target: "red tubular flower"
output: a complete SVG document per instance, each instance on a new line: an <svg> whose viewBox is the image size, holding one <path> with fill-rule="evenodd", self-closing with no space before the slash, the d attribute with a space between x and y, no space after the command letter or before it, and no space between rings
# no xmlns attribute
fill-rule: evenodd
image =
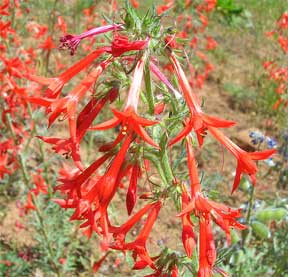
<svg viewBox="0 0 288 277"><path fill-rule="evenodd" d="M13 94L16 94L18 98L19 99L14 99L19 101L19 100L23 101L23 104L26 104L26 100L28 96L27 92L28 91L24 88L19 87L17 83L12 79L12 77L10 78L6 77L8 78L4 78L7 83L7 85L9 88L9 90L13 91ZM11 96L12 98L12 95Z"/></svg>
<svg viewBox="0 0 288 277"><path fill-rule="evenodd" d="M283 101L283 99L279 99L273 104L272 109L274 110L278 109L278 108Z"/></svg>
<svg viewBox="0 0 288 277"><path fill-rule="evenodd" d="M200 243L199 264L198 277L208 277L213 276L211 272L216 259L216 253L215 246L213 238L211 222L208 220L204 218L200 218L199 220L200 228Z"/></svg>
<svg viewBox="0 0 288 277"><path fill-rule="evenodd" d="M115 193L119 183L117 179L127 151L133 139L131 133L125 140L120 150L110 165L106 173L102 176L98 176L89 183L89 185L82 186L89 176L105 161L109 154L107 154L97 160L93 164L77 177L71 180L71 182L63 180L63 185L60 185L57 189L72 191L67 199L55 199L53 200L63 208L70 208L74 209L74 212L70 219L73 220L85 220L85 222L79 226L81 228L90 227L84 232L90 237L93 231L103 235L105 239L108 239L110 224L107 212L107 209Z"/></svg>
<svg viewBox="0 0 288 277"><path fill-rule="evenodd" d="M175 40L175 35L171 36L169 35L165 37L165 44L171 49L173 49L177 47L177 44Z"/></svg>
<svg viewBox="0 0 288 277"><path fill-rule="evenodd" d="M93 272L97 272L98 271L102 264L110 253L109 251L107 252L106 253L106 254L96 262L94 263L93 268Z"/></svg>
<svg viewBox="0 0 288 277"><path fill-rule="evenodd" d="M288 38L285 37L281 35L278 37L278 42L282 49L287 55L288 52Z"/></svg>
<svg viewBox="0 0 288 277"><path fill-rule="evenodd" d="M172 7L173 7L174 3L174 0L170 0L172 1L168 1L168 3L164 5L161 5L157 7L157 14L160 15Z"/></svg>
<svg viewBox="0 0 288 277"><path fill-rule="evenodd" d="M139 2L135 0L131 0L132 7L133 6L136 10L139 6Z"/></svg>
<svg viewBox="0 0 288 277"><path fill-rule="evenodd" d="M160 201L154 204L152 209L150 212L143 228L139 234L134 242L126 243L121 244L123 245L112 245L111 248L122 250L129 250L133 251L133 256L135 263L133 269L139 270L144 268L148 266L150 266L152 269L157 270L156 266L154 264L153 260L149 255L146 248L146 244L148 237L155 222L157 218L162 205Z"/></svg>
<svg viewBox="0 0 288 277"><path fill-rule="evenodd" d="M193 231L193 224L191 221L190 214L188 213L186 214L185 214L181 217L182 221L182 240L185 251L187 256L190 258L192 257L193 253L196 243L195 235ZM188 204L189 201L187 192L183 190L182 195L182 210L185 209Z"/></svg>
<svg viewBox="0 0 288 277"><path fill-rule="evenodd" d="M214 50L217 46L218 44L217 43L212 37L208 36L207 39L206 46L206 50Z"/></svg>
<svg viewBox="0 0 288 277"><path fill-rule="evenodd" d="M239 229L243 231L246 227L238 222L236 219L241 217L241 209L233 209L223 204L217 203L206 198L199 192L182 211L178 216L184 216L193 212L197 216L201 215L207 219L212 219L226 234L228 245L231 242L230 227Z"/></svg>
<svg viewBox="0 0 288 277"><path fill-rule="evenodd" d="M110 100L110 102L114 101L119 91L119 86L115 86L108 92L106 96L100 99L95 99L93 96L84 108L79 114L77 119L76 134L76 144L71 138L65 139L49 137L37 136L47 143L48 143L53 145L52 149L57 153L61 153L66 155L70 153L75 163L78 167L82 168L81 162L80 149L80 143L88 130L88 129L94 120L100 112L104 106L107 101Z"/></svg>
<svg viewBox="0 0 288 277"><path fill-rule="evenodd" d="M48 36L46 40L39 45L39 49L40 48L49 52L53 49L56 48L55 44L54 44L52 39L51 36Z"/></svg>
<svg viewBox="0 0 288 277"><path fill-rule="evenodd" d="M182 98L182 95L176 90L165 76L160 70L154 63L150 62L150 68L154 75L161 81L169 88L171 92L173 92L177 100Z"/></svg>
<svg viewBox="0 0 288 277"><path fill-rule="evenodd" d="M283 30L288 28L288 12L284 12L281 16L277 23L277 24L280 29L284 29Z"/></svg>
<svg viewBox="0 0 288 277"><path fill-rule="evenodd" d="M37 104L42 105L50 109L49 124L49 128L53 122L63 113L65 117L68 117L69 122L70 136L73 143L77 143L77 135L76 108L77 104L98 78L107 66L112 60L108 60L102 62L84 78L78 86L77 86L66 96L57 100L55 100L44 98L29 98L29 101Z"/></svg>
<svg viewBox="0 0 288 277"><path fill-rule="evenodd" d="M263 160L268 158L277 151L274 149L267 150L259 152L255 152L249 153L243 150L235 144L221 132L215 128L209 126L208 129L214 137L232 153L236 157L237 161L237 166L236 173L234 181L232 188L232 194L236 190L238 186L241 179L242 174L244 173L249 175L253 184L256 185L256 177L255 175L257 171L257 167L254 161Z"/></svg>
<svg viewBox="0 0 288 277"><path fill-rule="evenodd" d="M62 16L58 16L57 19L57 21L56 28L61 30L62 33L67 33L67 25L64 20Z"/></svg>
<svg viewBox="0 0 288 277"><path fill-rule="evenodd" d="M208 20L207 16L201 13L199 13L199 18L202 24L202 28L203 32L208 25Z"/></svg>
<svg viewBox="0 0 288 277"><path fill-rule="evenodd" d="M206 8L205 9L207 13L211 12L216 6L217 4L217 0L205 0L206 4Z"/></svg>
<svg viewBox="0 0 288 277"><path fill-rule="evenodd" d="M121 141L124 136L128 133L132 131L136 133L139 136L146 142L156 148L160 148L159 147L149 136L143 127L150 126L151 126L158 123L159 122L155 121L148 120L137 115L133 109L128 108L123 112L118 111L114 109L112 109L112 110L115 116L115 117L108 121L91 128L91 130L103 130L115 127L120 124L122 123L122 130L117 140L117 143Z"/></svg>
<svg viewBox="0 0 288 277"><path fill-rule="evenodd" d="M163 112L165 108L165 103L161 102L157 104L156 104L154 108L154 115L160 115L162 112L163 114Z"/></svg>
<svg viewBox="0 0 288 277"><path fill-rule="evenodd" d="M9 0L6 0L2 3L4 4L0 6L0 15L7 16L9 16L9 10L8 12L9 6Z"/></svg>
<svg viewBox="0 0 288 277"><path fill-rule="evenodd" d="M117 180L118 175L126 154L133 139L131 134L126 137L120 150L112 162L111 165L107 171L91 188L86 194L82 196L81 202L90 204L94 207L93 211L94 219L89 217L86 223L85 223L80 226L85 227L91 224L92 228L94 224L99 221L99 225L101 228L101 233L106 237L107 237L110 224L107 214L107 209L116 191L118 183Z"/></svg>
<svg viewBox="0 0 288 277"><path fill-rule="evenodd" d="M94 130L104 130L112 128L122 123L122 129L118 137L115 141L116 144L121 141L124 136L128 133L133 132L139 136L146 142L154 147L159 148L159 147L148 135L143 127L147 126L151 126L157 123L156 121L151 121L141 117L137 113L137 111L139 96L143 74L144 63L143 59L140 59L137 64L135 70L132 83L129 91L127 100L126 105L123 112L112 109L115 117L109 120L89 129Z"/></svg>
<svg viewBox="0 0 288 277"><path fill-rule="evenodd" d="M85 68L86 68L96 59L102 54L107 51L107 48L103 47L94 51L82 59L67 70L64 72L59 76L55 78L47 78L28 74L26 76L29 80L34 81L42 85L48 86L48 87L45 92L44 97L52 98L56 98L60 93L62 89L65 84L66 83L76 75Z"/></svg>
<svg viewBox="0 0 288 277"><path fill-rule="evenodd" d="M6 174L10 175L12 173L10 169L8 167L8 156L7 152L6 154L1 154L0 152L0 179L3 179L4 175Z"/></svg>
<svg viewBox="0 0 288 277"><path fill-rule="evenodd" d="M54 189L56 190L60 190L62 192L66 192L69 197L69 198L74 196L75 191L80 199L82 196L82 192L81 188L82 184L86 183L90 176L112 155L110 154L106 154L101 157L95 161L87 168L77 176L73 176L73 179L67 179L67 177L63 178L59 178L58 181L62 183L62 184L55 187Z"/></svg>
<svg viewBox="0 0 288 277"><path fill-rule="evenodd" d="M110 232L114 234L113 235L115 239L115 241L113 242L111 247L117 249L122 247L124 242L125 242L126 236L126 235L136 223L140 221L140 219L157 203L149 203L142 208L136 213L131 217L123 224L120 227L110 226Z"/></svg>
<svg viewBox="0 0 288 277"><path fill-rule="evenodd" d="M45 194L49 193L48 192L48 188L46 183L45 182L44 177L43 179L42 175L38 174L34 174L33 177L33 181L36 187L36 188L29 191L33 192L36 196L37 195L41 192Z"/></svg>
<svg viewBox="0 0 288 277"><path fill-rule="evenodd" d="M130 215L135 205L137 197L137 185L138 179L141 175L141 171L140 167L137 163L133 166L132 170L131 177L128 190L127 193L126 200L126 204L128 215Z"/></svg>
<svg viewBox="0 0 288 277"><path fill-rule="evenodd" d="M236 122L221 119L204 114L195 95L192 93L191 88L183 70L180 64L172 52L170 57L181 88L189 109L190 111L191 117L189 121L186 125L184 129L174 138L170 141L169 145L174 144L186 136L194 129L197 135L198 141L201 146L203 142L203 137L208 126L211 126L219 128L226 128L234 125Z"/></svg>
<svg viewBox="0 0 288 277"><path fill-rule="evenodd" d="M190 182L191 194L192 198L194 198L201 190L199 178L197 170L196 157L195 159L192 143L192 141L190 137L187 137L186 147L188 162L188 166Z"/></svg>
<svg viewBox="0 0 288 277"><path fill-rule="evenodd" d="M33 176L33 180L36 187L37 188L34 188L30 189L27 195L26 203L24 207L25 213L28 213L30 209L31 210L35 210L36 208L33 202L33 198L32 194L34 194L36 196L40 194L41 193L47 194L48 192L47 183L46 185L44 179L41 175L37 174L34 174Z"/></svg>
<svg viewBox="0 0 288 277"><path fill-rule="evenodd" d="M185 187L182 187L182 211L178 216L182 216L182 224L185 223L190 232L190 236L186 235L183 240L184 247L187 254L191 255L191 249L184 246L190 241L193 248L195 244L195 240L193 236L192 224L190 220L190 213L192 212L195 216L199 218L200 232L200 244L199 267L198 276L211 276L211 272L216 258L216 251L213 238L211 221L213 220L226 233L227 241L229 244L231 239L230 234L230 227L236 228L242 230L247 228L236 220L241 216L239 208L235 210L223 204L219 204L206 198L202 195L195 157L193 151L192 142L190 137L187 137L187 150L189 174L191 189L191 197L190 202Z"/></svg>
<svg viewBox="0 0 288 277"><path fill-rule="evenodd" d="M1 38L6 39L8 35L8 33L15 33L15 32L11 27L10 29L11 25L11 21L5 22L0 20L0 37L3 37Z"/></svg>
<svg viewBox="0 0 288 277"><path fill-rule="evenodd" d="M68 34L60 38L61 43L59 47L61 49L70 49L70 55L74 55L77 48L82 39L89 37L94 36L111 31L115 31L121 29L122 25L120 24L111 24L113 25L109 25L97 27L83 33L79 35L72 35Z"/></svg>
<svg viewBox="0 0 288 277"><path fill-rule="evenodd" d="M38 39L45 35L48 29L48 27L47 26L38 24L37 22L32 21L28 23L26 27L27 27L27 31L30 33L34 33L33 36L37 39Z"/></svg>
<svg viewBox="0 0 288 277"><path fill-rule="evenodd" d="M195 37L193 38L192 38L189 44L191 48L196 48L196 46L198 43L198 39L199 38Z"/></svg>
<svg viewBox="0 0 288 277"><path fill-rule="evenodd" d="M8 59L3 56L0 56L0 58L2 61L4 65L4 70L1 71L2 74L6 72L11 76L18 78L22 78L23 76L22 71L25 69L21 60L17 57L12 58Z"/></svg>
<svg viewBox="0 0 288 277"><path fill-rule="evenodd" d="M187 8L191 5L192 1L193 0L185 0L185 8Z"/></svg>
<svg viewBox="0 0 288 277"><path fill-rule="evenodd" d="M141 50L145 48L148 44L149 40L148 36L145 40L138 40L130 42L129 43L128 37L119 35L118 33L115 33L112 43L111 49L111 53L114 57L118 57L122 55L124 53L130 51L137 50Z"/></svg>
<svg viewBox="0 0 288 277"><path fill-rule="evenodd" d="M111 84L112 86L111 88L105 95L98 98L93 95L91 99L88 103L79 114L78 118L77 119L77 130L78 128L80 133L81 133L85 130L86 132L88 125L89 127L103 107L106 102L109 101L110 103L114 102L117 97L119 93L119 82L115 82Z"/></svg>
<svg viewBox="0 0 288 277"><path fill-rule="evenodd" d="M175 265L174 265L171 272L171 277L178 277L179 276L178 267Z"/></svg>
<svg viewBox="0 0 288 277"><path fill-rule="evenodd" d="M32 194L30 191L27 193L27 197L26 202L24 206L24 211L26 215L30 210L36 210L36 208L34 204L33 203L32 198Z"/></svg>
<svg viewBox="0 0 288 277"><path fill-rule="evenodd" d="M245 226L237 222L235 219L241 217L241 209L234 210L227 206L223 204L219 204L206 198L201 194L201 190L199 178L197 170L196 160L193 151L192 143L191 138L187 138L187 148L188 164L190 181L191 189L191 199L190 203L185 205L185 207L179 215L181 216L192 211L197 215L199 213L205 216L211 215L216 224L217 224L226 232L228 243L230 239L230 235L229 226L241 229L245 229ZM186 203L188 201L185 199Z"/></svg>

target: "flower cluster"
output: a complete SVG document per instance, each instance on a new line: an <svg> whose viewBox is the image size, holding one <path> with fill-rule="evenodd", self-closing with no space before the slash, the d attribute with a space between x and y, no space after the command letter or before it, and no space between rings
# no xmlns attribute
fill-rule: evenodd
<svg viewBox="0 0 288 277"><path fill-rule="evenodd" d="M200 149L203 145L204 139L209 134L234 155L237 161L236 175L232 187L232 192L236 190L243 174L248 174L255 186L257 167L255 161L266 159L274 153L274 149L258 152L249 153L240 148L218 129L232 127L236 122L211 116L204 112L195 90L196 86L187 77L176 54L175 45L167 38L169 34L161 25L162 17L150 11L142 19L128 4L125 19L119 23L113 23L91 29L80 35L64 35L60 40L60 48L69 50L73 56L82 40L105 33L112 33L112 38L80 60L57 77L49 78L26 74L27 78L46 87L41 97L37 93L26 98L31 104L44 107L48 118L48 126L53 125L57 119L66 120L69 127L69 138L45 137L38 137L52 146L54 151L72 157L77 170L68 172L63 170L55 190L60 192L61 197L53 200L63 208L74 210L70 220L82 221L80 227L89 238L94 232L98 235L108 251L117 250L125 252L130 251L134 260L134 270L140 270L149 267L154 271L150 276L178 276L178 258L174 256L163 262L162 255L152 256L147 246L150 234L161 210L176 190L181 198L182 208L178 215L182 222L182 239L184 249L188 257L192 256L198 242L199 263L198 276L211 276L213 271L223 272L215 266L216 252L212 228L215 222L225 233L229 244L230 238L230 228L245 229L237 220L241 215L241 211L210 200L201 189L194 152L196 142L191 138L194 133ZM103 132L115 127L116 137L100 145L97 158L93 163L86 167L81 155L80 144L87 132ZM190 187L186 188L181 177L176 178L171 167L167 149L173 150L175 144L182 140L186 142ZM117 192L123 185L126 190L126 207L129 218L118 226L111 219L109 208ZM150 181L149 192L139 195L140 187L145 188L141 181L143 173L147 176L151 175L152 166L147 166L147 159L151 162L159 174L158 185ZM166 124L163 103L177 121L172 122L177 126L184 124L183 129L175 137L175 131ZM65 95L62 91L67 83L79 73L86 70L85 77ZM128 240L133 228L145 217L148 216L133 242ZM169 67L177 82L171 82L161 70L163 65ZM205 1L206 4L198 8L198 12L209 11L214 7L216 1ZM158 90L153 88L160 80L163 85L162 89L167 97L157 97ZM42 190L41 180L37 179L35 194ZM98 122L110 110L111 117L106 121ZM192 218L199 224L199 235L195 235L196 231ZM108 254L93 266L96 271ZM209 38L209 49L216 44ZM207 25L203 16L203 26ZM121 108L118 102L125 103ZM143 207L134 211L139 205ZM155 105L156 99L161 100ZM154 74L154 80L149 74Z"/></svg>
<svg viewBox="0 0 288 277"><path fill-rule="evenodd" d="M183 1L171 1L167 1L167 5L161 5L156 8L159 15L164 13L170 9L182 9L182 13L177 18L175 24L175 31L173 27L170 32L166 37L166 42L169 47L176 49L183 50L189 58L187 61L190 75L189 78L189 82L192 87L198 88L202 88L206 79L208 78L209 73L213 70L213 66L209 61L207 54L204 53L212 51L217 47L217 42L210 36L206 34L209 13L213 11L216 6L216 0L210 0L202 1L199 3L193 3L193 1L185 1L185 4L183 8ZM166 64L166 69L173 70L169 64ZM185 46L189 44L189 49ZM194 62L197 66L193 66ZM191 16L191 10L193 13ZM179 25L182 28L178 28ZM181 29L181 31L177 30Z"/></svg>
<svg viewBox="0 0 288 277"><path fill-rule="evenodd" d="M201 186L197 171L197 166L193 150L192 141L190 137L186 139L186 141L188 160L188 166L190 181L190 193L188 193L184 184L182 187L182 211L179 215L182 219L182 237L183 243L187 256L191 257L196 244L196 238L193 230L194 226L191 220L191 214L198 219L199 227L199 267L198 276L211 276L211 272L218 269L213 267L216 259L216 251L212 229L212 222L216 223L226 234L227 242L231 243L230 227L243 230L243 229L247 228L236 220L241 216L241 209L233 209L223 204L220 204L210 200L202 193Z"/></svg>
<svg viewBox="0 0 288 277"><path fill-rule="evenodd" d="M27 50L20 47L21 41L18 35L12 25L12 23L9 19L11 5L9 1L5 1L0 7L1 20L0 21L0 79L0 107L1 115L0 127L2 131L0 135L0 179L4 178L7 175L12 175L19 167L18 158L18 154L29 136L29 130L24 127L26 122L28 122L29 116L26 98L28 96L26 88L21 81L24 72L28 70L29 65L34 64L34 55L33 50ZM17 5L16 11L20 17L21 11ZM17 49L16 53L11 54L14 49ZM31 123L31 131L33 128L33 123Z"/></svg>
<svg viewBox="0 0 288 277"><path fill-rule="evenodd" d="M36 68L38 54L44 54L44 60L40 62L48 67L49 63L50 52L56 47L49 33L48 26L39 24L35 21L30 21L25 27L32 37L31 41L35 44L36 48L30 47L24 48L23 43L15 22L14 17L22 19L24 13L29 12L17 1L13 1L5 0L0 7L1 20L0 21L1 30L0 51L0 102L1 120L0 125L1 129L0 140L0 179L9 178L9 183L11 178L22 175L27 195L26 202L22 208L27 212L35 209L34 200L40 193L44 194L48 194L47 180L43 178L40 173L45 163L40 143L35 148L34 158L41 160L34 172L27 165L32 161L27 153L33 143L31 139L39 129L38 122L33 116L30 102L29 90L33 89L35 98L40 93L39 88L32 85L28 90L26 76L34 76ZM55 26L55 30L66 31L66 25L62 17L59 17ZM56 57L56 71L61 68L61 64L57 63L57 55Z"/></svg>
<svg viewBox="0 0 288 277"><path fill-rule="evenodd" d="M275 91L277 95L277 101L273 104L273 109L277 109L281 105L287 108L288 102L288 68L287 63L283 62L283 57L281 56L278 60L266 61L264 64L264 68L268 71L270 79L274 81L278 85ZM276 24L278 26L272 31L267 33L267 36L276 38L279 46L284 54L284 58L288 51L288 13L284 12L278 20Z"/></svg>

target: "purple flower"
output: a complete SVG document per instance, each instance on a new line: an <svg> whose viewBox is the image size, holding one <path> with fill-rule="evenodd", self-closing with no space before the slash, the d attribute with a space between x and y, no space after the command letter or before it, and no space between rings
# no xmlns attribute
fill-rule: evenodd
<svg viewBox="0 0 288 277"><path fill-rule="evenodd" d="M277 142L276 139L268 137L266 137L266 142L269 149L275 148L277 146Z"/></svg>
<svg viewBox="0 0 288 277"><path fill-rule="evenodd" d="M252 138L251 142L253 143L251 144L257 145L263 143L263 142L265 138L265 137L261 132L257 131L252 131L249 133L249 137Z"/></svg>
<svg viewBox="0 0 288 277"><path fill-rule="evenodd" d="M97 27L89 30L79 35L75 35L67 34L66 35L61 37L60 40L61 45L60 43L59 49L70 49L70 55L74 55L77 48L82 39L93 36L97 35L111 31L115 31L120 29L123 26L120 24L111 24L113 25L109 25Z"/></svg>

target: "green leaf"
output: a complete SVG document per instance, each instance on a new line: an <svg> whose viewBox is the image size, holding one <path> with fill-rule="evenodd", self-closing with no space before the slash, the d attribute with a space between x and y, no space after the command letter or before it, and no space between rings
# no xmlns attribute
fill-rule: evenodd
<svg viewBox="0 0 288 277"><path fill-rule="evenodd" d="M269 228L264 224L258 221L255 221L251 224L253 232L260 238L263 239L267 239L271 236Z"/></svg>
<svg viewBox="0 0 288 277"><path fill-rule="evenodd" d="M246 177L242 178L239 185L240 189L246 193L248 193L251 186L251 185L250 181L246 178L244 178Z"/></svg>
<svg viewBox="0 0 288 277"><path fill-rule="evenodd" d="M236 231L233 229L230 230L231 236L231 240L232 244L235 244L239 242L240 240L240 238L237 232L238 231Z"/></svg>

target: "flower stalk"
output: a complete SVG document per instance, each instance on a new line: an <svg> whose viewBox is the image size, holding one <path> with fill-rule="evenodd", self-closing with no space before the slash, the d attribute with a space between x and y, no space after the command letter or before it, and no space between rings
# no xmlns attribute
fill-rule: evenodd
<svg viewBox="0 0 288 277"><path fill-rule="evenodd" d="M152 89L152 85L151 81L150 70L148 63L146 63L144 71L145 86L146 92L146 96L148 103L149 110L149 114L152 115L154 114L155 104L154 97Z"/></svg>
<svg viewBox="0 0 288 277"><path fill-rule="evenodd" d="M157 257L151 254L148 246L150 235L167 200L172 199L179 210L177 217L181 219L183 251L190 259L196 250L199 255L198 276L209 277L217 269L215 265L217 254L213 226L217 224L225 234L228 246L231 241L230 227L243 230L247 227L239 223L242 209L236 209L210 199L209 191L204 191L198 172L197 158L194 152L204 147L204 138L209 135L230 151L237 161L236 175L232 187L232 192L236 191L243 174L247 174L256 186L257 161L265 159L274 153L274 149L249 153L240 148L218 129L232 127L236 122L208 115L202 106L196 88L201 87L212 66L206 62L205 72L197 76L197 80L189 79L176 55L178 42L161 24L163 13L173 7L173 1L158 8L158 14L152 9L142 19L127 0L126 5L126 15L120 23L112 23L91 29L79 35L65 35L60 40L60 49L69 49L71 55L77 54L76 50L82 40L91 37L110 32L112 37L103 46L93 50L85 57L57 77L53 78L38 77L28 74L28 78L47 87L42 96L32 95L27 97L29 102L45 108L48 116L48 128L57 120L67 121L69 138L39 137L43 141L50 144L55 152L65 154L67 158L71 157L76 169L61 175L54 189L62 194L53 199L62 209L71 209L73 213L70 220L82 221L80 227L89 238L96 233L105 246L105 254L93 265L96 272L112 249L131 253L134 261L133 269L140 270L149 267L153 270L152 276L179 276L181 267L181 258L176 252L166 257L163 250ZM109 140L93 148L91 139L89 145L89 158L96 152L98 157L88 167L82 162L80 144L88 132L104 132ZM116 223L112 216L109 207L114 207L113 201L117 192L125 190L128 219L123 222L117 218ZM187 163L180 158L181 166L185 165L189 173L187 178L178 172L178 167L172 169L172 160L185 143L186 149L180 155L187 158ZM63 96L64 86L81 71L86 72L80 83ZM198 7L197 11L200 15L204 9L206 14L215 6L217 2ZM139 226L136 237L132 242L127 239L135 226ZM201 30L197 32L203 32L207 25L207 17L203 14ZM175 137L173 131L175 125L184 127ZM166 94L162 94L161 86L157 86L157 82L166 85ZM146 101L142 102L140 97L144 85ZM209 49L217 46L210 37ZM149 186L142 181L142 175L146 176ZM247 223L250 219L251 211L247 211ZM190 47L196 47L197 40L194 40ZM53 261L51 244L48 250ZM167 76L163 73L166 68L170 72ZM183 145L174 145L183 139ZM157 175L156 181L152 181L152 175ZM205 62L207 57L198 53ZM46 192L40 185L37 190ZM103 110L107 112L102 116L98 116ZM253 205L253 191L250 200ZM46 229L42 220L41 228ZM181 47L178 52L186 50ZM192 73L193 67L188 63ZM151 71L156 78L152 78ZM173 93L172 97L167 92Z"/></svg>

